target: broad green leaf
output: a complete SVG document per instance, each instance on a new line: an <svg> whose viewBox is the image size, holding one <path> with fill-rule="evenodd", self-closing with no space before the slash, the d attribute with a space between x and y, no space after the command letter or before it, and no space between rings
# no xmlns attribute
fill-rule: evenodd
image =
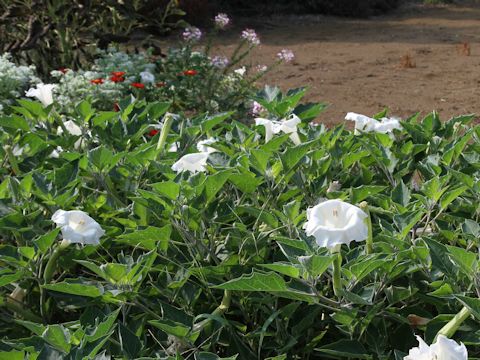
<svg viewBox="0 0 480 360"><path fill-rule="evenodd" d="M118 236L115 242L127 244L134 247L138 246L144 249L150 250L154 250L158 245L161 250L167 250L170 239L170 236L172 229L171 225L167 225L161 228L150 226L145 229L141 230L137 230L134 232Z"/></svg>
<svg viewBox="0 0 480 360"><path fill-rule="evenodd" d="M103 289L98 288L97 286L77 283L59 282L60 283L48 284L41 286L48 290L63 293L80 296L96 298L94 297L100 297L103 293Z"/></svg>
<svg viewBox="0 0 480 360"><path fill-rule="evenodd" d="M307 271L310 276L314 277L318 277L322 275L334 260L334 256L328 256L310 255L308 256L302 256L298 258L299 261L303 268Z"/></svg>
<svg viewBox="0 0 480 360"><path fill-rule="evenodd" d="M169 320L150 320L149 323L159 329L170 335L176 336L180 338L184 338L185 337L190 333L191 329L191 328L181 323L176 322Z"/></svg>

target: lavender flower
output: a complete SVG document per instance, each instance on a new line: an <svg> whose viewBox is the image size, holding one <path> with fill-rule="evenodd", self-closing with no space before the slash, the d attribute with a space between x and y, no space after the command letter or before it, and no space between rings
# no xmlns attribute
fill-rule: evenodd
<svg viewBox="0 0 480 360"><path fill-rule="evenodd" d="M282 49L277 55L277 56L281 61L285 61L287 63L292 62L295 57L294 53L290 50L288 49Z"/></svg>
<svg viewBox="0 0 480 360"><path fill-rule="evenodd" d="M250 29L246 29L242 31L241 37L253 46L256 46L260 44L260 40L258 36L255 31L256 30Z"/></svg>
<svg viewBox="0 0 480 360"><path fill-rule="evenodd" d="M222 69L228 66L229 62L228 58L227 58L223 56L216 56L212 58L211 63L213 66L218 68Z"/></svg>
<svg viewBox="0 0 480 360"><path fill-rule="evenodd" d="M227 14L223 13L220 13L216 15L214 19L216 27L219 29L223 29L222 30L226 28L230 22L230 19Z"/></svg>
<svg viewBox="0 0 480 360"><path fill-rule="evenodd" d="M200 29L196 27L189 27L185 29L182 35L184 40L188 42L196 42L200 40L202 36L202 33Z"/></svg>

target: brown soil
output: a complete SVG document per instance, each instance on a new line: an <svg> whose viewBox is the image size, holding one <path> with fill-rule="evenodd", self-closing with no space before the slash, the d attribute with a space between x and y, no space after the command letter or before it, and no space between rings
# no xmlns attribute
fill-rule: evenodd
<svg viewBox="0 0 480 360"><path fill-rule="evenodd" d="M254 53L252 58L253 64L272 63L280 49L289 48L295 52L296 58L293 64L281 66L264 79L265 83L279 85L282 89L309 86L307 101L326 102L331 106L320 116L319 121L329 124L341 122L348 111L372 115L386 108L390 109L390 115L404 117L420 112L424 114L436 109L443 119L460 114L480 113L480 5L467 5L434 6L406 5L390 15L362 20L320 16L277 17L265 19L237 19L237 26L220 39L221 45L214 50L229 55L238 42L238 32L243 27L251 27L256 29L263 43Z"/></svg>

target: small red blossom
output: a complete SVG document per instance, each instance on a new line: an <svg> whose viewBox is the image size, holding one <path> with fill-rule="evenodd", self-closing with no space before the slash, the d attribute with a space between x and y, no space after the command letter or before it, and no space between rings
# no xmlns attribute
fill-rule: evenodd
<svg viewBox="0 0 480 360"><path fill-rule="evenodd" d="M159 133L159 130L155 129L151 129L153 130L150 130L148 134L149 136L153 137Z"/></svg>
<svg viewBox="0 0 480 360"><path fill-rule="evenodd" d="M97 85L102 84L104 83L104 79L102 78L96 78L98 79L94 79L90 80L91 83Z"/></svg>
<svg viewBox="0 0 480 360"><path fill-rule="evenodd" d="M115 112L119 112L120 111L120 107L118 103L116 102L115 101L113 108Z"/></svg>
<svg viewBox="0 0 480 360"><path fill-rule="evenodd" d="M69 70L68 68L62 67L58 69L58 71L64 74L66 74Z"/></svg>
<svg viewBox="0 0 480 360"><path fill-rule="evenodd" d="M139 89L144 89L145 87L146 86L142 83L135 82L131 83L131 86Z"/></svg>
<svg viewBox="0 0 480 360"><path fill-rule="evenodd" d="M112 77L120 77L118 78L125 77L123 76L127 73L123 71L114 71L112 72L111 73Z"/></svg>
<svg viewBox="0 0 480 360"><path fill-rule="evenodd" d="M110 79L112 82L116 83L125 81L125 78L120 76L111 76Z"/></svg>
<svg viewBox="0 0 480 360"><path fill-rule="evenodd" d="M188 69L190 70L186 70L182 73L186 76L194 76L198 74L198 72L197 71L193 69Z"/></svg>
<svg viewBox="0 0 480 360"><path fill-rule="evenodd" d="M156 82L156 86L157 88L164 87L166 86L166 82L158 82L157 84Z"/></svg>

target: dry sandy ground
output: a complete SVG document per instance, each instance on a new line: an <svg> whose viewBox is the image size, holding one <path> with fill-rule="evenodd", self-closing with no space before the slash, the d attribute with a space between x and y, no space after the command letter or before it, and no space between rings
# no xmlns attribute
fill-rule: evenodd
<svg viewBox="0 0 480 360"><path fill-rule="evenodd" d="M253 53L253 64L271 63L280 49L289 48L295 52L296 58L293 64L283 65L264 79L265 83L279 85L282 89L309 86L307 101L326 102L331 106L320 116L319 121L330 124L342 121L346 113L351 111L372 115L387 107L393 116L406 117L419 111L425 114L435 109L440 112L441 118L445 119L455 115L470 113L480 113L480 5L428 6L408 5L389 15L362 20L320 16L282 17L263 19L237 19L236 27L220 38L221 45L215 51L229 55L238 41L238 31L247 26L257 29L263 44ZM411 68L401 67L401 59L408 53L417 67ZM462 47L462 42L467 42L471 53L468 57Z"/></svg>

